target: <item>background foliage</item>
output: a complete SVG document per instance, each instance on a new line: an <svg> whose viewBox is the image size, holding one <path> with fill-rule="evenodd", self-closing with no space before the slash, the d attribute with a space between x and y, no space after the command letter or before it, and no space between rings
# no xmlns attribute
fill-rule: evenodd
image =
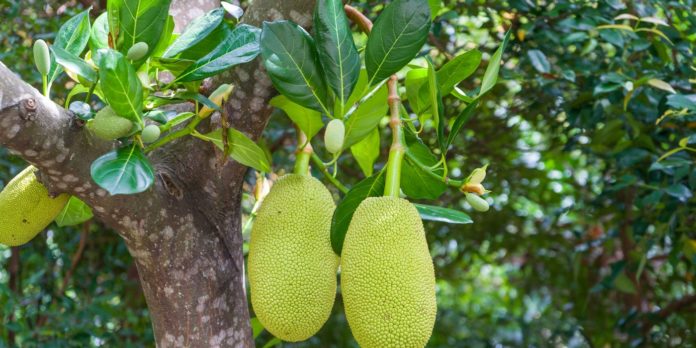
<svg viewBox="0 0 696 348"><path fill-rule="evenodd" d="M438 67L456 54L475 48L483 52L484 67L508 28L514 33L504 57L501 82L491 90L454 144L458 150L447 157L453 176L465 177L473 169L490 163L485 183L493 209L486 213L469 212L476 223L467 225L426 224L438 282L438 318L430 347L541 346L635 346L643 344L688 347L696 341L694 304L677 306L674 301L695 296L696 218L694 152L686 149L658 162L659 157L678 147L695 147L696 108L694 43L696 39L696 4L689 0L673 1L517 1L447 0L430 2L438 15L426 48ZM136 272L125 247L116 234L94 222L77 229L52 227L31 243L13 251L0 246L0 345L46 346L153 345L152 333ZM40 77L31 64L31 43L37 38L51 39L60 24L83 8L80 3L0 1L0 11L7 20L0 23L0 60L38 87ZM291 168L294 136L287 118L278 111L265 134L277 170ZM356 347L338 302L329 323L308 344L287 346ZM0 179L3 184L24 166L19 159L0 149ZM436 204L470 210L461 193L452 189ZM340 163L343 181L362 178L358 164L348 157ZM383 6L381 1L351 2L374 19ZM459 87L466 92L481 84L482 68ZM452 118L462 108L458 99L450 96L444 100ZM67 78L58 81L54 94L62 98ZM266 332L257 337L260 347L273 339ZM83 251L76 266L71 267L82 241ZM381 158L386 158L388 142L384 137ZM627 13L644 20L639 22L628 17L614 18ZM365 38L357 35L358 47L365 45ZM246 206L250 209L254 200L246 198Z"/></svg>

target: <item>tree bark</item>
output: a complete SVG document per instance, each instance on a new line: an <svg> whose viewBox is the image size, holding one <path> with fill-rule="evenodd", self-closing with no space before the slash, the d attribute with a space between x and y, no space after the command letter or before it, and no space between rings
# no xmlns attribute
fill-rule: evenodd
<svg viewBox="0 0 696 348"><path fill-rule="evenodd" d="M66 193L79 197L93 208L95 217L118 232L125 242L137 266L152 320L158 347L253 347L245 287L243 244L240 225L240 204L243 181L247 168L232 161L220 166L215 147L189 136L155 151L149 156L156 173L156 183L150 190L137 195L111 196L92 181L90 171L91 162L119 144L95 139L71 113L50 101L0 62L0 143L39 168L39 178L53 194ZM254 138L260 137L271 111L267 103L272 94L272 87L257 59L215 80L213 84L232 83L237 87L225 110L233 126ZM244 17L244 22L259 26L262 21L289 18L303 25L309 25L314 2L310 0L255 0ZM178 6L195 6L210 0L181 1Z"/></svg>

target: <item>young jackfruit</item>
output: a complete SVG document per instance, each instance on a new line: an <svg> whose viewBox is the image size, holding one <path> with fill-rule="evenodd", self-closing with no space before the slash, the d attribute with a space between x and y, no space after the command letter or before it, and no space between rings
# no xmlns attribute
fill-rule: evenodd
<svg viewBox="0 0 696 348"><path fill-rule="evenodd" d="M262 203L252 229L248 262L251 302L257 317L267 330L280 339L292 342L303 341L315 334L328 319L334 302L337 284L336 273L339 261L330 244L330 227L335 205L330 193L321 182L311 177L289 174L277 180Z"/></svg>
<svg viewBox="0 0 696 348"><path fill-rule="evenodd" d="M362 348L378 348L396 347L403 348L424 347L430 338L436 316L435 279L433 264L429 252L421 219L415 207L407 200L391 197L372 197L363 201L355 212L346 235L341 257L341 285L346 316L353 335Z"/></svg>
<svg viewBox="0 0 696 348"><path fill-rule="evenodd" d="M87 128L91 130L95 136L104 140L111 141L128 135L133 127L133 123L129 120L118 115L116 113L110 106L106 106L97 113L94 118L87 123Z"/></svg>
<svg viewBox="0 0 696 348"><path fill-rule="evenodd" d="M11 180L0 194L0 244L11 246L23 245L32 239L52 222L65 206L69 198L68 194L62 194L55 198L50 197L46 188L38 180L35 175L36 168L31 165Z"/></svg>

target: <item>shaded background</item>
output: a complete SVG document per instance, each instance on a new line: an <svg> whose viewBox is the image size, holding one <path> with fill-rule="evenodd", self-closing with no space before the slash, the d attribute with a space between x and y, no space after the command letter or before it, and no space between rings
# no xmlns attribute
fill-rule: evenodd
<svg viewBox="0 0 696 348"><path fill-rule="evenodd" d="M455 189L433 203L467 211L476 223L469 225L426 224L426 229L438 281L438 318L429 347L558 346L696 346L696 202L692 195L696 187L693 151L685 150L658 162L661 155L682 145L696 148L696 59L696 4L692 1L533 1L429 1L439 13L423 55L430 54L439 67L456 54L478 47L485 55L481 69L458 87L468 93L478 87L486 64L508 28L513 32L498 85L483 99L482 106L457 140L447 160L454 176L465 177L473 169L490 163L485 185L493 208L487 213L474 213ZM154 346L153 336L136 270L121 239L94 220L76 228L50 227L29 244L13 250L0 245L0 347L16 345L49 347L78 346ZM60 24L87 6L101 7L88 1L0 1L0 60L37 87L41 81L31 62L31 45L36 38L51 41ZM278 113L265 133L267 147L273 151L276 171L291 169L294 134L286 117ZM316 337L292 347L357 347L344 318L339 295L333 316ZM23 162L0 147L0 187L23 168ZM357 165L347 155L340 163L340 178L350 185L362 177ZM374 19L382 8L382 1L351 1ZM449 117L455 117L464 105L451 95L445 99ZM65 96L72 84L66 77L55 88L58 99ZM267 332L256 338L260 348L273 339ZM644 20L614 19L628 13ZM384 134L382 162L386 157L388 141ZM355 35L359 45L364 44L364 35ZM247 213L253 198L245 197Z"/></svg>

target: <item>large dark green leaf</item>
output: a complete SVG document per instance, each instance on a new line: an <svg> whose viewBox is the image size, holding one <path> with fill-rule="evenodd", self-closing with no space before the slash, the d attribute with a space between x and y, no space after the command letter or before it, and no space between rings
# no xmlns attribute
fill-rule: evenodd
<svg viewBox="0 0 696 348"><path fill-rule="evenodd" d="M76 15L63 24L59 30L52 46L61 48L74 55L79 56L88 44L90 37L91 29L89 15L89 9ZM51 69L48 75L48 79L49 87L62 71L62 68L58 66L53 56L52 58Z"/></svg>
<svg viewBox="0 0 696 348"><path fill-rule="evenodd" d="M85 203L76 197L72 196L68 201L66 205L56 218L55 221L59 227L72 226L80 224L92 218L93 217L93 213L90 207Z"/></svg>
<svg viewBox="0 0 696 348"><path fill-rule="evenodd" d="M246 166L251 167L260 172L267 173L271 172L271 164L264 150L240 131L230 128L228 135L229 155L236 161ZM200 139L213 142L222 151L224 147L221 128L210 133L203 135L195 135Z"/></svg>
<svg viewBox="0 0 696 348"><path fill-rule="evenodd" d="M227 70L236 65L248 62L254 59L259 53L259 38L261 30L252 26L242 24L236 27L224 41L207 55L201 58L183 72L176 80L184 82L201 80Z"/></svg>
<svg viewBox="0 0 696 348"><path fill-rule="evenodd" d="M100 85L107 102L116 112L120 116L127 118L135 122L140 122L142 114L143 98L142 86L132 65L128 63L125 57L119 52L109 49L102 49L97 52L95 58L99 69Z"/></svg>
<svg viewBox="0 0 696 348"><path fill-rule="evenodd" d="M414 204L423 220L442 222L453 224L469 224L474 222L466 213L460 211L442 207L419 204Z"/></svg>
<svg viewBox="0 0 696 348"><path fill-rule="evenodd" d="M172 58L200 42L210 35L223 21L225 12L223 8L216 8L207 13L203 16L197 18L190 23L183 32L166 50L163 55L164 58Z"/></svg>
<svg viewBox="0 0 696 348"><path fill-rule="evenodd" d="M86 62L77 56L72 54L57 46L53 46L51 49L55 58L56 62L68 71L70 71L93 83L96 82L97 76L97 72Z"/></svg>
<svg viewBox="0 0 696 348"><path fill-rule="evenodd" d="M344 103L348 100L357 82L361 67L360 58L354 43L352 35L343 7L342 0L318 0L314 11L314 35L317 45L319 60L326 76L327 82L339 100Z"/></svg>
<svg viewBox="0 0 696 348"><path fill-rule="evenodd" d="M154 171L148 160L137 145L133 144L110 152L100 157L92 163L91 170L91 175L93 179L99 186L108 191L111 195L128 194L134 194L142 192L148 189L154 183Z"/></svg>
<svg viewBox="0 0 696 348"><path fill-rule="evenodd" d="M401 69L416 56L427 39L431 24L430 11L427 0L396 0L386 7L375 23L367 43L365 57L365 62L371 86L387 78Z"/></svg>
<svg viewBox="0 0 696 348"><path fill-rule="evenodd" d="M385 170L361 181L350 190L337 206L333 216L331 230L331 242L334 252L338 255L342 254L341 253L345 236L354 213L362 201L369 197L373 197L382 196L384 192L385 182Z"/></svg>
<svg viewBox="0 0 696 348"><path fill-rule="evenodd" d="M407 153L402 168L401 187L404 193L411 198L416 199L436 199L440 197L447 187L442 181L429 175L424 168L434 167L439 161L437 157L433 155L429 148L409 130L405 128L407 148ZM440 168L432 172L438 175L442 175L444 171Z"/></svg>
<svg viewBox="0 0 696 348"><path fill-rule="evenodd" d="M482 96L495 86L499 73L502 56L510 36L510 32L508 31L505 36L502 43L493 55L489 61L488 66L485 72L483 77L480 91L479 96Z"/></svg>
<svg viewBox="0 0 696 348"><path fill-rule="evenodd" d="M306 31L294 23L287 21L264 22L261 38L261 51L266 69L274 85L279 92L294 102L305 107L330 115L326 102L327 98L327 91L318 60L313 40Z"/></svg>
<svg viewBox="0 0 696 348"><path fill-rule="evenodd" d="M118 42L118 47L120 51L125 53L134 45L139 42L143 42L147 44L149 48L147 55L135 64L136 66L143 62L152 52L161 37L162 31L166 24L171 0L122 0L123 4L120 8L120 30Z"/></svg>

